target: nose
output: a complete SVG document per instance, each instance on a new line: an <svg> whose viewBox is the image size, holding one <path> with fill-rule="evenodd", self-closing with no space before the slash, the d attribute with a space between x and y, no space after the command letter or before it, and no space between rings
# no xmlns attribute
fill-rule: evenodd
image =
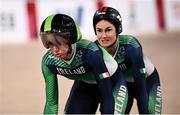
<svg viewBox="0 0 180 115"><path fill-rule="evenodd" d="M60 55L66 53L68 51L68 47L62 46L56 47L58 46L54 46L53 45L52 50L54 53L55 54L59 54Z"/></svg>
<svg viewBox="0 0 180 115"><path fill-rule="evenodd" d="M55 53L56 52L60 49L58 47L54 46L53 45L52 49Z"/></svg>
<svg viewBox="0 0 180 115"><path fill-rule="evenodd" d="M104 38L108 35L105 34L107 33L103 31L101 37Z"/></svg>

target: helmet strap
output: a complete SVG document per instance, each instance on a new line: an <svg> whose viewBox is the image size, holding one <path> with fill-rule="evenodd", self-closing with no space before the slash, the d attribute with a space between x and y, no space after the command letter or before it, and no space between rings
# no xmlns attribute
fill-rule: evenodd
<svg viewBox="0 0 180 115"><path fill-rule="evenodd" d="M69 54L73 53L72 52L72 44L68 43L69 50L68 53Z"/></svg>

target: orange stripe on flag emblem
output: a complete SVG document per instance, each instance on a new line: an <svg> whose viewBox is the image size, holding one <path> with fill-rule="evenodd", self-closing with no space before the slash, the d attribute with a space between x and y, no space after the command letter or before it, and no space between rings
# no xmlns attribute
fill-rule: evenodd
<svg viewBox="0 0 180 115"><path fill-rule="evenodd" d="M102 79L110 77L110 76L109 72L104 72L106 73L99 74L100 79Z"/></svg>

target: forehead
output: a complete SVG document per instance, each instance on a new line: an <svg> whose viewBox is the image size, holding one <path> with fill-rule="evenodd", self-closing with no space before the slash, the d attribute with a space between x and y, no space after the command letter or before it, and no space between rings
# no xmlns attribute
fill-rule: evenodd
<svg viewBox="0 0 180 115"><path fill-rule="evenodd" d="M111 21L105 20L101 20L96 24L96 28L101 28L114 27L113 23L109 22Z"/></svg>

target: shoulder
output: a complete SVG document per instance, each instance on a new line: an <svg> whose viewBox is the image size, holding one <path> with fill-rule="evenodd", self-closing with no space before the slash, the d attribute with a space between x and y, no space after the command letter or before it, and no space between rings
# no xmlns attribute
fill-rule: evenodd
<svg viewBox="0 0 180 115"><path fill-rule="evenodd" d="M133 37L135 36L127 35L119 35L119 38L118 36L120 46L119 50L123 50L124 47L124 50L126 57L130 57L132 59L139 57L141 57L143 55L143 51L141 45L137 39L138 38ZM122 49L120 48L123 47Z"/></svg>
<svg viewBox="0 0 180 115"><path fill-rule="evenodd" d="M76 46L79 50L79 48L82 49L94 51L98 51L99 49L99 47L97 46L98 45L93 42L86 39L82 39L76 43Z"/></svg>
<svg viewBox="0 0 180 115"><path fill-rule="evenodd" d="M125 45L130 45L136 48L141 47L141 45L136 37L129 35L119 35L118 37L120 45L127 44Z"/></svg>

